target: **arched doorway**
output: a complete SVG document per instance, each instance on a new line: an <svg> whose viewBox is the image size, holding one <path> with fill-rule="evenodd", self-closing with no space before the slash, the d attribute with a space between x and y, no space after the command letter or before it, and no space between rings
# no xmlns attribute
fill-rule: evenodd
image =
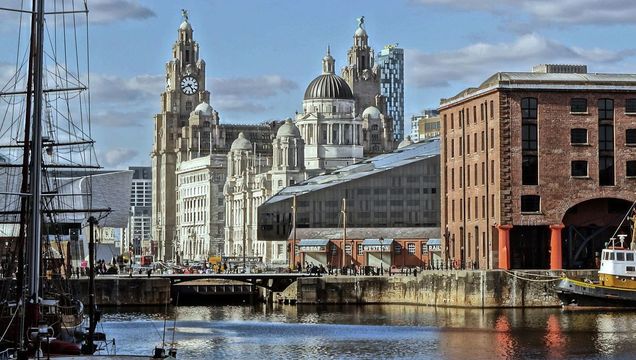
<svg viewBox="0 0 636 360"><path fill-rule="evenodd" d="M563 246L563 266L568 269L587 268L594 268L596 258L614 233L619 234L631 234L629 221L621 222L625 217L632 204L630 201L612 198L602 198L585 201L574 206L567 210L563 218L564 229L562 230Z"/></svg>

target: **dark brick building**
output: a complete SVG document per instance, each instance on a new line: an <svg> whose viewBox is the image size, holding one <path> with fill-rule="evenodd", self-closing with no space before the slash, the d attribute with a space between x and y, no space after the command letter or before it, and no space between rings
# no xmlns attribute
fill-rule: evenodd
<svg viewBox="0 0 636 360"><path fill-rule="evenodd" d="M628 221L620 224L636 197L636 74L604 74L588 73L585 66L561 65L539 65L530 72L497 72L476 88L468 88L451 99L442 99L440 107L441 125L441 222L444 229L443 250L447 259L469 266L476 264L481 268L572 268L593 267L596 255L618 228L619 233L630 234Z"/></svg>

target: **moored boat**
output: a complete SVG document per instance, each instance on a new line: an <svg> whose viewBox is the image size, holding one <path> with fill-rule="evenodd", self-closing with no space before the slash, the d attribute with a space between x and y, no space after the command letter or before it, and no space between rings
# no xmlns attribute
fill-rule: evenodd
<svg viewBox="0 0 636 360"><path fill-rule="evenodd" d="M611 239L610 246L602 250L598 275L598 281L572 279L563 277L556 287L557 294L565 309L609 309L613 308L630 309L636 309L636 250L633 240L630 248L623 247L627 235L619 235L619 246L616 245L615 239Z"/></svg>

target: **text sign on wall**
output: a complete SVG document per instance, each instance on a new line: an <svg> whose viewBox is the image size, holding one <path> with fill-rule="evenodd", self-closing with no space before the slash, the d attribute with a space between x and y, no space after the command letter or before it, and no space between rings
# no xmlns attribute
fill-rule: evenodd
<svg viewBox="0 0 636 360"><path fill-rule="evenodd" d="M431 251L441 251L441 245L428 245L428 250Z"/></svg>
<svg viewBox="0 0 636 360"><path fill-rule="evenodd" d="M388 245L364 245L363 249L366 251L373 252L389 252L390 250L390 245L386 244Z"/></svg>
<svg viewBox="0 0 636 360"><path fill-rule="evenodd" d="M301 252L326 252L326 246L301 246L300 248Z"/></svg>

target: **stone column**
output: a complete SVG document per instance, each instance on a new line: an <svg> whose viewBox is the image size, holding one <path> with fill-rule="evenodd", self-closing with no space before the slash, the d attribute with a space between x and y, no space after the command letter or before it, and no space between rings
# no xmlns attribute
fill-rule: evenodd
<svg viewBox="0 0 636 360"><path fill-rule="evenodd" d="M510 225L497 225L499 240L498 238L499 247L498 245L499 255L499 269L510 270L510 230L514 226Z"/></svg>
<svg viewBox="0 0 636 360"><path fill-rule="evenodd" d="M551 235L550 258L550 269L553 270L562 269L562 239L561 232L565 225L563 223L550 225Z"/></svg>

